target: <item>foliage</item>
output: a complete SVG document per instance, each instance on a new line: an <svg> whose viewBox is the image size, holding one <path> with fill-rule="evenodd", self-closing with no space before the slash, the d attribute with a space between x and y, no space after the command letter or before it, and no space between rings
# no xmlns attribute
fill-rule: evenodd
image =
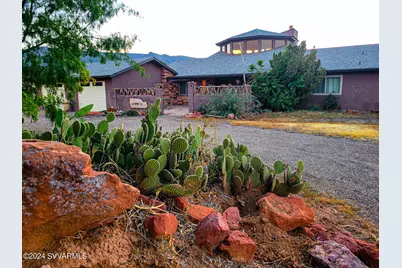
<svg viewBox="0 0 402 268"><path fill-rule="evenodd" d="M43 85L52 90L57 90L57 83L64 83L69 101L73 98L76 92L81 92L83 89L79 82L87 83L90 79L90 75L85 63L84 58L90 59L99 58L100 62L104 64L107 60L114 61L118 65L123 61L128 63L143 74L144 69L127 55L127 51L132 48L137 37L115 33L102 36L97 33L104 24L114 17L123 13L139 17L139 14L118 0L87 1L83 0L57 1L35 0L22 0L22 106L24 115L36 121L40 105L46 104L47 114L52 121L55 117L54 113L57 106L61 103L61 99L44 99L40 92Z"/></svg>
<svg viewBox="0 0 402 268"><path fill-rule="evenodd" d="M310 111L321 111L322 110L320 106L320 105L315 104L310 106L309 106L306 108Z"/></svg>
<svg viewBox="0 0 402 268"><path fill-rule="evenodd" d="M236 194L242 191L243 189L262 188L264 192L274 192L281 195L286 196L291 192L296 193L300 192L303 188L304 184L301 184L300 178L301 179L303 168L303 161L298 161L298 170L294 173L290 173L290 166L285 164L280 161L276 161L273 168L266 165L263 162L258 156L254 156L249 153L247 146L238 143L236 147L233 139L229 134L223 141L221 145L217 146L213 150L216 156L216 165L222 177L224 193L229 193L231 191ZM277 178L283 171L285 178L284 182L288 187L287 189ZM288 193L285 191L289 189Z"/></svg>
<svg viewBox="0 0 402 268"><path fill-rule="evenodd" d="M320 60L316 58L316 51L312 50L306 54L306 44L304 40L300 45L291 45L286 47L285 50L273 55L273 57L270 61L270 71L265 70L263 60L258 61L256 65L250 65L249 72L256 73L252 76L251 83L253 93L265 109L270 109L274 111L292 111L299 104L309 96L325 77L325 70L321 66Z"/></svg>
<svg viewBox="0 0 402 268"><path fill-rule="evenodd" d="M323 106L324 110L334 110L338 108L338 104L337 97L334 95L330 94L326 96L325 101Z"/></svg>
<svg viewBox="0 0 402 268"><path fill-rule="evenodd" d="M141 122L141 126L135 132L129 131L124 131L124 127L110 129L110 123L114 121L116 115L112 112L108 113L105 120L100 121L97 126L90 122L86 122L82 117L88 114L94 105L85 106L68 119L61 111L56 113L54 133L48 131L36 134L25 129L22 134L23 140L32 138L57 141L76 146L91 156L94 167L116 173L121 176L135 179L132 183L138 186L142 192L161 194L169 196L187 196L205 187L208 180L208 174L204 174L204 169L197 163L202 163L203 140L206 135L204 130L197 126L194 133L190 124L186 127L182 124L175 132L162 134L162 127L158 127L157 120L160 113L160 97L153 104L149 105L146 116Z"/></svg>
<svg viewBox="0 0 402 268"><path fill-rule="evenodd" d="M215 115L226 116L232 112L235 116L240 116L255 109L258 109L259 105L254 96L250 94L244 93L239 93L233 88L228 88L228 89L217 94L214 97L210 98L208 102L200 107L199 110L201 113Z"/></svg>

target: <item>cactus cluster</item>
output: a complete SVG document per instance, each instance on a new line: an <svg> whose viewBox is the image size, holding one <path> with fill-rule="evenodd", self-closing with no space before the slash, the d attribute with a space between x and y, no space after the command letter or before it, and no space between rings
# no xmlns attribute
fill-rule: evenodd
<svg viewBox="0 0 402 268"><path fill-rule="evenodd" d="M246 189L262 187L268 191L273 189L275 186L274 171L263 163L261 159L257 156L253 156L249 154L247 146L240 144L236 145L233 139L229 134L223 141L221 145L217 146L213 150L216 156L218 168L223 177L223 184L224 192L228 193L231 189L235 193L239 192L244 188Z"/></svg>
<svg viewBox="0 0 402 268"><path fill-rule="evenodd" d="M229 192L238 193L244 189L257 188L261 187L262 192L273 192L281 196L288 196L289 192L295 194L300 192L304 186L304 182L301 181L304 165L302 161L298 161L298 167L296 171L292 172L290 165L286 164L279 160L275 162L273 167L268 166L257 156L249 154L247 146L238 143L237 146L230 134L222 140L222 144L213 149L216 156L216 163L222 177L222 181L224 192L229 193ZM279 182L278 178L283 172L284 182Z"/></svg>
<svg viewBox="0 0 402 268"><path fill-rule="evenodd" d="M280 161L276 161L274 164L274 170L277 175L283 173L284 182L279 182L279 180L275 178L276 184L273 190L274 193L280 196L287 196L291 193L296 194L303 190L305 183L301 181L302 179L302 175L304 168L304 164L300 159L297 164L297 170L292 172L291 166Z"/></svg>
<svg viewBox="0 0 402 268"><path fill-rule="evenodd" d="M162 127L159 128L155 125L156 132L154 137L144 143L139 147L138 151L141 156L141 165L138 169L136 175L136 180L141 190L145 192L160 194L168 196L187 196L192 194L204 187L208 180L208 174L203 174L203 169L200 165L196 168L192 168L193 161L197 156L203 134L199 126L193 134L191 124L184 128L182 122L180 128L172 133L165 132L162 136ZM143 122L148 126L156 117L157 112L153 113L148 112L149 117L144 118ZM142 125L142 131L146 130Z"/></svg>

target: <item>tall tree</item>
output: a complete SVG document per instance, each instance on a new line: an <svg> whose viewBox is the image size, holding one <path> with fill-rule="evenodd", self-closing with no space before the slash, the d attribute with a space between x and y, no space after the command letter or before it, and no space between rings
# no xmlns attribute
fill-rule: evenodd
<svg viewBox="0 0 402 268"><path fill-rule="evenodd" d="M90 59L99 58L100 62L105 64L107 60L114 61L118 66L123 60L132 65L135 70L144 74L144 69L127 55L137 39L137 35L123 35L117 32L107 35L99 35L99 29L118 14L126 14L139 17L139 13L117 0L22 0L22 99L23 114L36 120L40 106L44 106L52 120L54 108L63 101L55 94L48 94L48 96L41 96L41 89L43 85L49 88L51 93L56 93L58 83L64 83L68 98L72 99L76 92L82 92L81 82L87 82L91 79L85 63L84 58Z"/></svg>
<svg viewBox="0 0 402 268"><path fill-rule="evenodd" d="M305 40L299 45L291 45L286 47L285 50L273 55L273 57L270 61L270 71L265 70L263 61L257 62L257 65L251 65L248 70L255 73L251 82L252 86L252 92L263 105L264 108L270 109L276 111L291 111L311 94L319 85L325 77L326 71L321 65L320 61L316 56L316 50L314 49L307 52Z"/></svg>

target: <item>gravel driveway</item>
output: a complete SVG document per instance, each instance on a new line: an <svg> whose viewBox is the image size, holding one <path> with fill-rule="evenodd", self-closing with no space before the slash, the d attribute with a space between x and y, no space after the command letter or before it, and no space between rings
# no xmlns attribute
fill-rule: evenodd
<svg viewBox="0 0 402 268"><path fill-rule="evenodd" d="M249 151L258 154L266 164L272 165L275 160L280 159L294 165L300 158L305 162L305 177L316 190L330 194L346 200L360 208L361 215L378 223L379 203L379 145L371 142L357 141L346 139L295 133L244 126L233 126L225 122L219 122L217 129L217 135L220 142L229 132L235 141L245 144L249 147ZM136 129L140 124L141 117L117 117L111 126L118 127L123 123L125 129ZM179 125L181 118L172 116L162 116L158 120L164 131L170 131L176 129ZM25 122L24 127L33 130L51 129L49 122L43 117L37 123ZM99 122L104 117L90 116L85 119L94 122ZM186 124L191 121L195 126L194 121L184 120Z"/></svg>

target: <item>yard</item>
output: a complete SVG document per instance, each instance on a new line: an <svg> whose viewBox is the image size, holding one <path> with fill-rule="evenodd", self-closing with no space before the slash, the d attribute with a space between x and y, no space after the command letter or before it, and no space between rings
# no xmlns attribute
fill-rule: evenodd
<svg viewBox="0 0 402 268"><path fill-rule="evenodd" d="M317 125L321 124L334 127L338 124L349 127L340 130L336 128L331 129L337 131L339 136L347 136L351 128L349 126L354 124L376 133L371 136L375 140L378 135L378 114L355 114L316 112L301 112L291 113L273 113L266 116L250 119L249 122L261 124L267 122L276 127L263 128L244 125L242 120L236 120L229 122L222 120L217 120L216 135L220 142L229 132L234 140L247 145L251 151L259 155L264 162L272 163L279 158L288 163L295 163L300 159L304 160L307 180L313 188L321 192L346 200L359 208L361 215L378 223L379 177L378 172L379 147L378 143L350 139L329 137L322 135L312 135L312 130L304 124L314 121ZM119 127L123 124L126 130L135 130L140 126L142 117L131 117L119 116L111 123L111 127ZM160 116L158 121L164 132L175 130L183 118L179 116ZM33 130L52 130L51 124L42 116L37 123L25 122L24 127ZM282 131L282 129L288 130L287 126L283 127L284 122L295 124L298 128L294 132ZM99 116L87 116L85 120L97 123L105 117ZM198 123L193 120L184 120L185 124L192 123L194 127ZM212 136L214 136L214 129L212 125L208 132Z"/></svg>

